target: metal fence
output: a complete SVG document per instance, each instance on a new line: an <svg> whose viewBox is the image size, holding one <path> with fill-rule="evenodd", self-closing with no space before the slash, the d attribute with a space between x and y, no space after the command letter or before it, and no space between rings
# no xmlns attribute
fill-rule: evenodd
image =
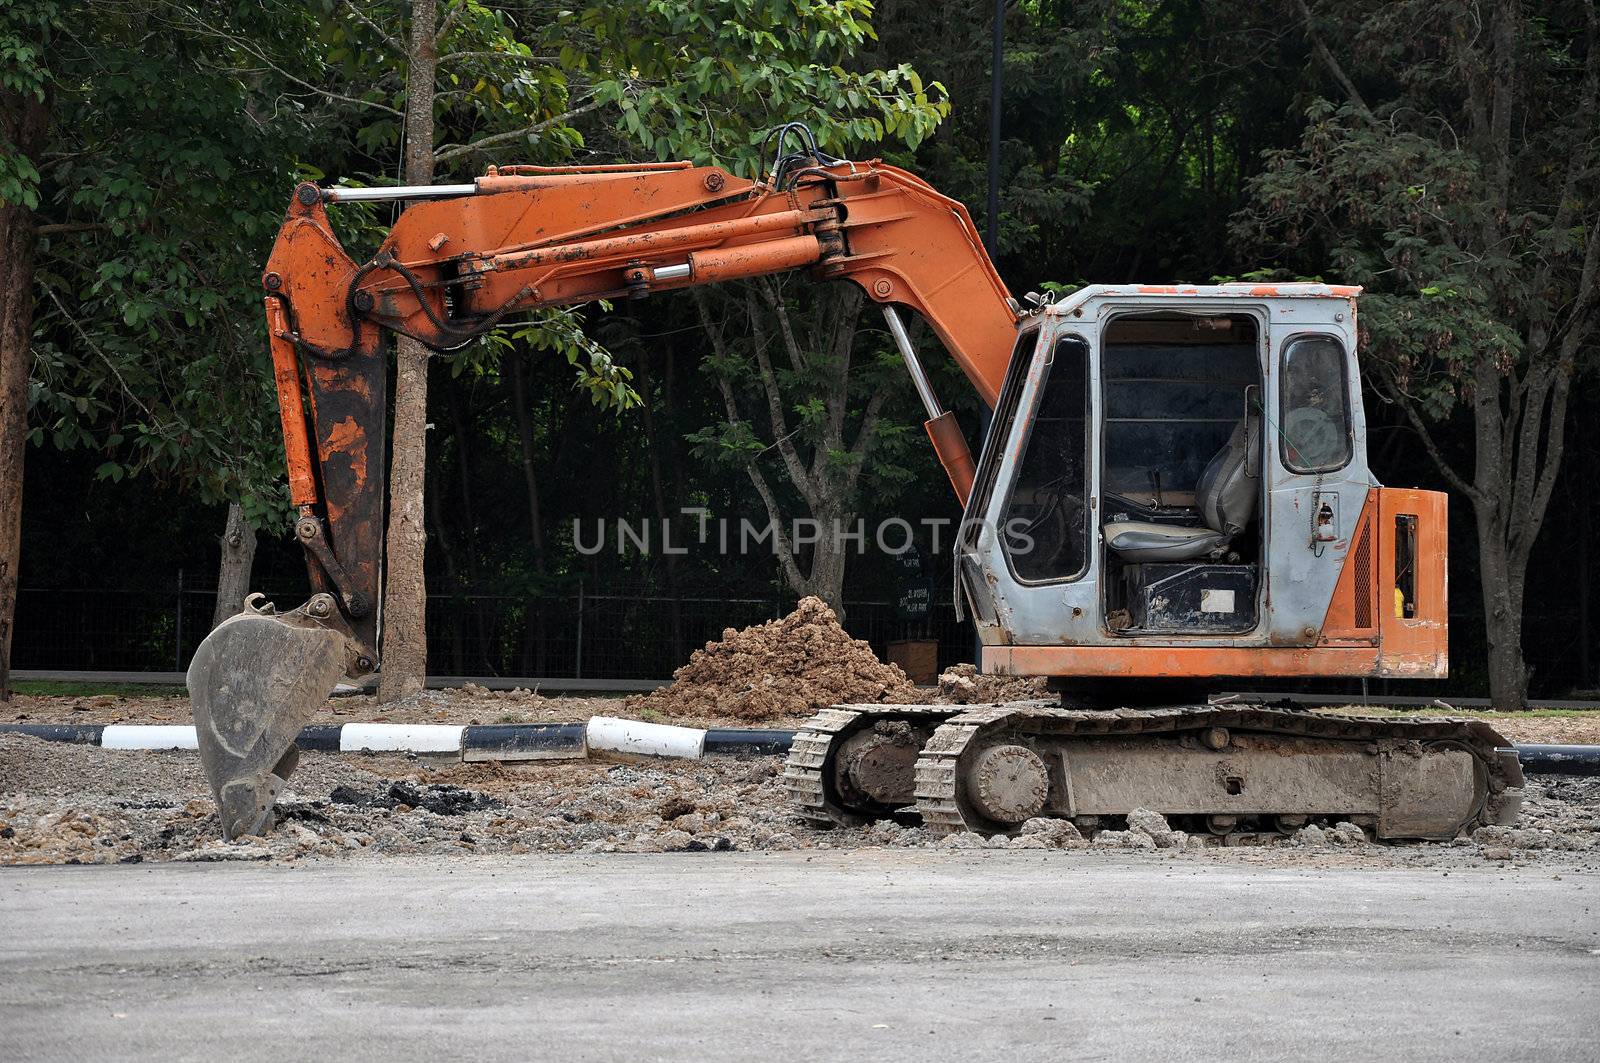
<svg viewBox="0 0 1600 1063"><path fill-rule="evenodd" d="M787 595L720 597L707 594L673 595L580 584L569 593L529 597L452 593L428 596L429 672L434 674L599 679L658 679L668 677L694 650L734 629L786 615L795 605ZM207 633L216 603L215 590L186 587L180 579L169 592L26 588L19 591L12 664L17 669L139 671L182 671ZM882 659L891 640L912 637L938 640L940 667L972 659L972 627L956 620L950 603L936 603L930 620L910 623L898 619L893 601L845 601L844 626L854 637L866 640ZM284 609L297 605L307 596L304 590L266 595Z"/></svg>

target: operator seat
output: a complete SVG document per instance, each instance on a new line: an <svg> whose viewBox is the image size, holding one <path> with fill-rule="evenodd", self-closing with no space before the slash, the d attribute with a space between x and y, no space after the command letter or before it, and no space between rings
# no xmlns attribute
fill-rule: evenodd
<svg viewBox="0 0 1600 1063"><path fill-rule="evenodd" d="M1258 415L1250 410L1231 432L1229 439L1206 466L1196 486L1196 500L1204 525L1189 526L1137 521L1114 521L1103 526L1106 545L1128 562L1179 562L1220 555L1235 536L1243 532L1255 516L1259 493L1259 477L1254 458L1259 448Z"/></svg>

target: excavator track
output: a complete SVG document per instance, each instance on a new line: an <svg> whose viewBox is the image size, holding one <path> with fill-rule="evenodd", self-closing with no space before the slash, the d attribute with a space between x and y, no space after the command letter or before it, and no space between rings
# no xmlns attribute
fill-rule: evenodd
<svg viewBox="0 0 1600 1063"><path fill-rule="evenodd" d="M796 731L781 779L802 819L812 827L856 826L892 815L897 808L907 808L915 802L910 785L916 759L907 755L901 736L892 732L896 725L910 725L905 738L931 737L933 729L961 710L959 705L838 705L820 711ZM840 757L854 752L858 775L875 768L878 776L901 776L898 799L883 794L881 785L871 788L880 791L877 799L847 778ZM885 750L862 749L862 737L882 726L891 732L883 736L888 755L872 756ZM917 750L925 743L916 741Z"/></svg>
<svg viewBox="0 0 1600 1063"><path fill-rule="evenodd" d="M1190 816L1221 836L1265 819L1269 829L1288 830L1315 818L1348 819L1367 827L1380 839L1444 840L1480 825L1515 823L1521 803L1522 770L1508 743L1482 720L1436 717L1380 718L1333 715L1292 709L1229 705L1095 711L1013 704L967 710L946 719L923 748L915 769L915 801L925 826L936 832L1014 833L1032 815L1072 818L1088 826L1142 807L1171 816Z"/></svg>

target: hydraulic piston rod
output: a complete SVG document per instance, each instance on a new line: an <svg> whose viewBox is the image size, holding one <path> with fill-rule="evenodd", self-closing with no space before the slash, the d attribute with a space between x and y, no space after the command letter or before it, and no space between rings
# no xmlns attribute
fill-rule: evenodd
<svg viewBox="0 0 1600 1063"><path fill-rule="evenodd" d="M969 498L975 476L974 462L964 435L952 412L943 410L912 344L902 319L894 306L884 305L882 310L889 329L928 416L925 429L963 507Z"/></svg>
<svg viewBox="0 0 1600 1063"><path fill-rule="evenodd" d="M479 191L477 185L471 183L442 185L358 187L331 187L323 190L324 199L329 202L393 201L411 199L436 199L475 195Z"/></svg>
<svg viewBox="0 0 1600 1063"><path fill-rule="evenodd" d="M940 418L944 413L923 367L912 345L903 321L894 306L884 305L882 311L891 335L902 357L930 421Z"/></svg>

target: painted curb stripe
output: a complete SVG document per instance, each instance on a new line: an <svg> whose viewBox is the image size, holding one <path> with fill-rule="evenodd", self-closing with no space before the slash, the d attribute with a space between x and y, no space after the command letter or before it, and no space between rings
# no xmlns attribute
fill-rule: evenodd
<svg viewBox="0 0 1600 1063"><path fill-rule="evenodd" d="M101 747L111 749L158 750L171 749L194 750L198 748L195 728L191 725L114 725L105 725L101 738Z"/></svg>
<svg viewBox="0 0 1600 1063"><path fill-rule="evenodd" d="M728 755L786 754L792 746L794 731L778 729L715 728L705 731L704 754L709 755L717 754Z"/></svg>
<svg viewBox="0 0 1600 1063"><path fill-rule="evenodd" d="M1600 775L1600 745L1516 744L1515 748L1525 771L1535 773L1573 775Z"/></svg>
<svg viewBox="0 0 1600 1063"><path fill-rule="evenodd" d="M590 749L692 759L707 755L772 755L787 752L795 732L783 729L725 728L705 730L595 716L587 724L453 725L357 724L306 726L295 740L302 751L461 753L464 760L582 759ZM49 741L95 745L111 749L198 749L194 728L189 725L0 724L0 733L16 733ZM1525 771L1535 774L1600 775L1600 745L1538 744L1514 744Z"/></svg>
<svg viewBox="0 0 1600 1063"><path fill-rule="evenodd" d="M461 740L465 727L460 725L344 724L340 732L340 752L380 751L398 751L424 753L437 752L458 752L461 748Z"/></svg>
<svg viewBox="0 0 1600 1063"><path fill-rule="evenodd" d="M341 731L344 725L309 725L302 729L296 739L296 745L302 751L325 752L340 752Z"/></svg>
<svg viewBox="0 0 1600 1063"><path fill-rule="evenodd" d="M469 762L486 761L523 761L553 759L585 759L588 753L586 724L533 724L529 725L468 725L462 735L462 759Z"/></svg>
<svg viewBox="0 0 1600 1063"><path fill-rule="evenodd" d="M50 724L0 724L0 733L16 733L51 741L82 744L100 745L104 725Z"/></svg>
<svg viewBox="0 0 1600 1063"><path fill-rule="evenodd" d="M590 749L644 755L699 759L704 751L705 730L599 716L590 718L587 727L587 740Z"/></svg>

